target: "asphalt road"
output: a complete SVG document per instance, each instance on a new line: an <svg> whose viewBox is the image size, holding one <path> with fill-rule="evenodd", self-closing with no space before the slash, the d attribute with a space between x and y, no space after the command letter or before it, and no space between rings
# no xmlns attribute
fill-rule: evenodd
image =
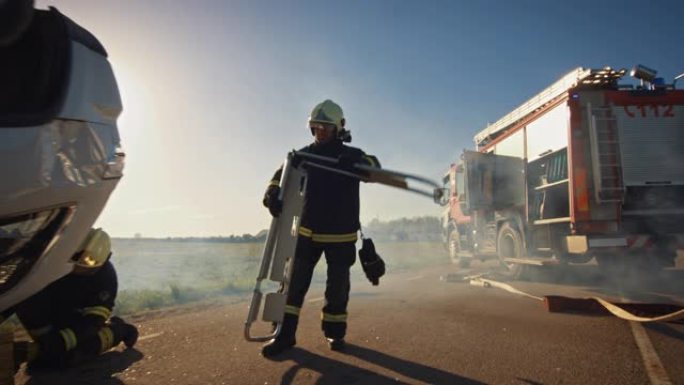
<svg viewBox="0 0 684 385"><path fill-rule="evenodd" d="M459 278L465 273L496 271L494 263L475 263L470 271L460 271L450 264L386 276L377 288L364 281L353 285L349 311L348 349L344 352L329 351L320 330L321 289L312 289L302 312L297 347L272 361L260 356L260 344L247 342L243 337L243 324L248 306L246 299L230 304L227 299L136 316L132 320L139 325L142 337L135 349L112 351L81 367L57 374L28 375L22 371L16 375L16 384L264 384L521 384L684 384L684 365L680 359L684 354L684 324L663 323L643 326L608 316L549 313L541 301L495 288L485 288L461 282ZM571 266L570 271L560 275L534 271L531 281L507 283L534 295L602 296L614 300L684 303L684 270L667 271L656 279L606 279L595 266Z"/></svg>

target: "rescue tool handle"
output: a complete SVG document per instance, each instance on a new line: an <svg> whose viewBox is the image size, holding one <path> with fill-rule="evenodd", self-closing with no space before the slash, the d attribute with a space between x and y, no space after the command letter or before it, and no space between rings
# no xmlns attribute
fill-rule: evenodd
<svg viewBox="0 0 684 385"><path fill-rule="evenodd" d="M345 170L336 167L339 163L338 159L299 151L293 151L294 155L310 161L305 165L339 174L359 179L367 182L378 183L403 189L425 196L432 198L435 203L445 206L448 202L448 197L441 185L429 179L419 176L382 168L374 167L363 164L354 164L353 167L358 170L366 172L369 175L361 175ZM427 186L413 187L408 184L409 180ZM331 164L329 166L318 163L311 162L311 160L322 161Z"/></svg>
<svg viewBox="0 0 684 385"><path fill-rule="evenodd" d="M261 336L252 336L250 331L251 327L251 323L245 322L244 336L247 341L254 342L264 342L270 340L274 338L279 334L282 327L282 323L277 323L275 329L270 334Z"/></svg>
<svg viewBox="0 0 684 385"><path fill-rule="evenodd" d="M261 265L256 281L251 302L245 323L244 334L245 339L249 341L266 341L276 337L280 332L286 305L286 298L289 286L297 240L297 231L302 210L306 185L306 174L294 160L295 154L289 153L284 163L280 186L279 198L283 203L280 215L272 219L267 238L263 249ZM255 336L251 331L251 326L260 317L268 326L275 325L268 335ZM263 292L261 286L264 279L280 284L277 292Z"/></svg>
<svg viewBox="0 0 684 385"><path fill-rule="evenodd" d="M257 279L258 284L261 280L267 277L270 265L271 265L273 251L275 244L275 237L268 237L265 244L262 254L263 257ZM269 234L275 233L277 229L277 222L276 218L272 218L269 230Z"/></svg>

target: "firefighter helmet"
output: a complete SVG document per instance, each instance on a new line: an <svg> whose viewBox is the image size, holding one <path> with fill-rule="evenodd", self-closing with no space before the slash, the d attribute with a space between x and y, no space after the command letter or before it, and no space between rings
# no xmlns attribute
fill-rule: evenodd
<svg viewBox="0 0 684 385"><path fill-rule="evenodd" d="M310 115L309 119L309 123L317 122L318 123L323 123L334 124L337 129L344 127L344 118L342 108L338 104L328 99L315 106Z"/></svg>
<svg viewBox="0 0 684 385"><path fill-rule="evenodd" d="M349 131L344 128L346 122L344 116L342 108L336 103L329 99L327 99L315 106L310 115L309 120L309 124L316 123L331 124L335 126L337 139L347 142L351 141L351 136ZM314 129L310 127L312 135L314 135Z"/></svg>
<svg viewBox="0 0 684 385"><path fill-rule="evenodd" d="M107 262L111 254L111 241L109 235L100 228L96 229L91 229L79 249L75 256L75 262L74 273L83 273L85 274L96 271Z"/></svg>

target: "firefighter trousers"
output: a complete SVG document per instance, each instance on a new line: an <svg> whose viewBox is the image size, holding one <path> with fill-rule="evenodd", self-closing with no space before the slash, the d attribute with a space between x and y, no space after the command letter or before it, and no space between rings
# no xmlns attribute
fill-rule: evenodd
<svg viewBox="0 0 684 385"><path fill-rule="evenodd" d="M282 336L288 338L294 338L300 309L310 285L315 267L322 254L325 253L327 268L327 275L325 295L325 304L322 310L322 320L321 327L326 337L338 339L345 337L347 322L347 309L350 287L350 267L355 263L356 249L355 242L331 243L325 243L313 242L309 237L299 236L295 256L290 285L287 298L286 315L286 321L282 332L289 335Z"/></svg>

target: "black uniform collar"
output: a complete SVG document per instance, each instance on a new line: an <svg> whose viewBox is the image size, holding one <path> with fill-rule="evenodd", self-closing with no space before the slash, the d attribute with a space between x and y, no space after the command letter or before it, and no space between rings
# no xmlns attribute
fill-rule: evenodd
<svg viewBox="0 0 684 385"><path fill-rule="evenodd" d="M343 148L343 142L337 139L334 139L324 144L316 143L317 142L312 143L310 147L314 152L319 153L326 153L338 151Z"/></svg>

